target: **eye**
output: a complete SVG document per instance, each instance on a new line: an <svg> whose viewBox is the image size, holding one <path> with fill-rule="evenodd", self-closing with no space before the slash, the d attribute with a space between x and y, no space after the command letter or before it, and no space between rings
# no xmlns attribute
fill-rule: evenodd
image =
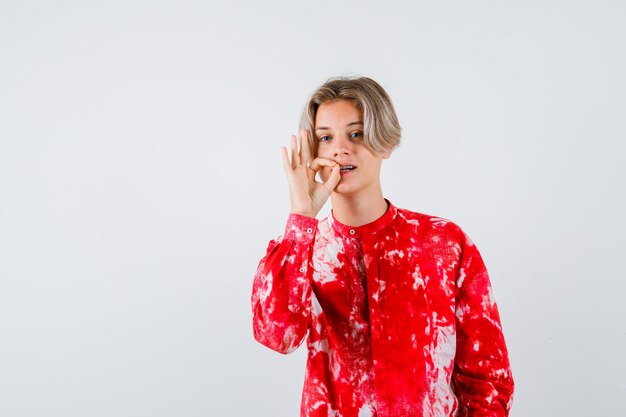
<svg viewBox="0 0 626 417"><path fill-rule="evenodd" d="M364 133L356 131L358 132L354 132L349 135L353 138L359 138L363 136L363 134Z"/></svg>
<svg viewBox="0 0 626 417"><path fill-rule="evenodd" d="M327 142L325 141L330 140L330 137L327 135L323 135L325 136L321 136L319 139L320 142Z"/></svg>

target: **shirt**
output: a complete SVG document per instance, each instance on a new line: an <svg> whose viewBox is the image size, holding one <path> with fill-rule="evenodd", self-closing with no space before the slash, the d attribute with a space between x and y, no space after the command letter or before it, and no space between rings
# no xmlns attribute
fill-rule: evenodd
<svg viewBox="0 0 626 417"><path fill-rule="evenodd" d="M285 355L295 350L306 337L308 352L301 402L301 417L507 416L512 404L514 385L500 319L487 270L478 250L467 234L455 223L447 219L396 207L385 197L388 207L384 215L369 224L353 227L340 223L332 213L322 220L293 213L289 214L283 235L271 240L256 270L251 297L253 335L258 342Z"/></svg>

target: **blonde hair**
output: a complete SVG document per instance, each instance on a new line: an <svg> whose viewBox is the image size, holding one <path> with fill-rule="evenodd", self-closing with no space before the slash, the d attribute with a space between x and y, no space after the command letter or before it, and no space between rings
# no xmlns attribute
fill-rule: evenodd
<svg viewBox="0 0 626 417"><path fill-rule="evenodd" d="M345 100L353 104L363 113L364 133L364 146L373 154L380 154L392 150L400 144L401 130L391 99L383 88L375 81L366 77L341 76L328 79L325 83L313 92L304 107L300 122L300 129L306 129L310 147L313 157L317 156L318 144L314 130L316 114L320 105L326 102L338 100Z"/></svg>

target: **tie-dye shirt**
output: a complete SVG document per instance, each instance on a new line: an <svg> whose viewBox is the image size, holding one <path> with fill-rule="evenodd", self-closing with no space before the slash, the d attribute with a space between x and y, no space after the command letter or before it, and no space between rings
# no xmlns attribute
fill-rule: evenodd
<svg viewBox="0 0 626 417"><path fill-rule="evenodd" d="M507 416L512 402L514 385L498 310L492 294L490 280L479 251L462 229L450 220L396 207L386 199L389 206L385 214L369 224L353 227L338 222L331 213L323 220L290 213L283 235L270 242L265 255L258 264L251 297L254 338L262 344L284 354L294 351L306 337L308 353L301 405L301 417L380 417Z"/></svg>

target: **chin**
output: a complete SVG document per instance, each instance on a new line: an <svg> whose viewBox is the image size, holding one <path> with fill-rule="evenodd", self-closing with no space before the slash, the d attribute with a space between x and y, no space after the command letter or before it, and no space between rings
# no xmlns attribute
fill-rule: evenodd
<svg viewBox="0 0 626 417"><path fill-rule="evenodd" d="M343 195L348 195L353 194L359 191L359 188L350 185L346 185L342 186L341 182L335 187L334 191L335 193Z"/></svg>

